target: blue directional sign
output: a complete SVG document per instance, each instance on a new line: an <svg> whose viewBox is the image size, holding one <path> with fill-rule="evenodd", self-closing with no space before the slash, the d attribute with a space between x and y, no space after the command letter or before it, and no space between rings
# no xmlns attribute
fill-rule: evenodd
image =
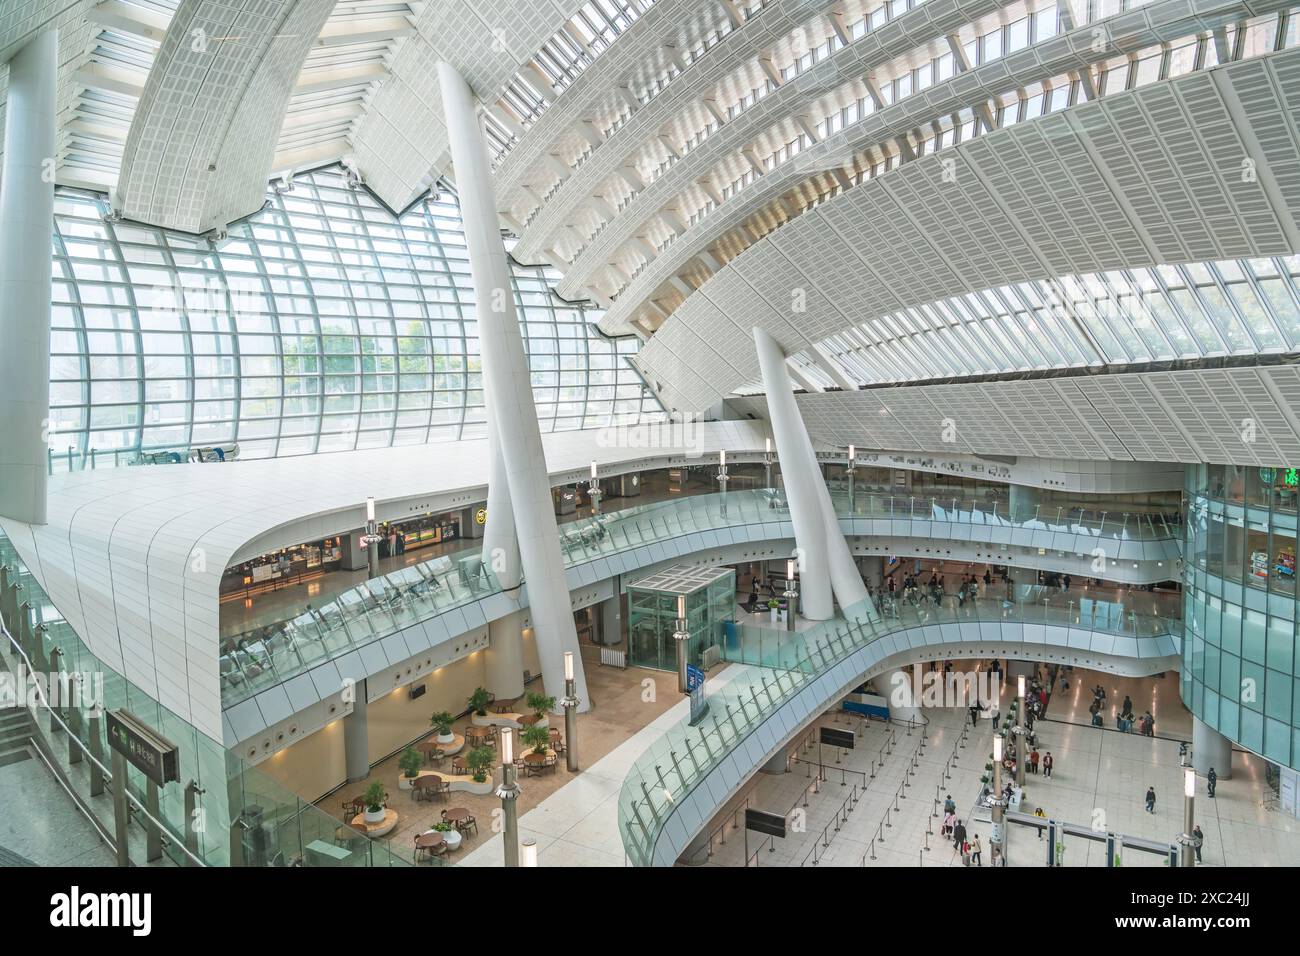
<svg viewBox="0 0 1300 956"><path fill-rule="evenodd" d="M703 685L705 681L705 673L699 668L688 663L686 670L686 681L688 693Z"/></svg>

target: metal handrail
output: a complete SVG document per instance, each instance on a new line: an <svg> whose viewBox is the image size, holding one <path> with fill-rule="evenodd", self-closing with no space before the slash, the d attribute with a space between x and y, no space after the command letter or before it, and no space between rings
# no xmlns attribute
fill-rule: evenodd
<svg viewBox="0 0 1300 956"><path fill-rule="evenodd" d="M88 759L103 774L106 783L113 783L113 772L97 759L52 706L39 682L34 682L38 702L48 713L51 720L56 722L81 751L84 759ZM133 795L128 787L123 787L125 797L141 815L171 837L173 845L197 866L209 866L204 860L189 850L183 836L176 834L169 824L154 817L140 800ZM37 673L29 657L0 618L0 630L30 673Z"/></svg>

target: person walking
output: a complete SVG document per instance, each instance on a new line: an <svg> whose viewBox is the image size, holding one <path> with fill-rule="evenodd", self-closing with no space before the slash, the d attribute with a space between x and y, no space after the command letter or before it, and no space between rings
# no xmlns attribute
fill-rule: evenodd
<svg viewBox="0 0 1300 956"><path fill-rule="evenodd" d="M941 830L941 835L946 836L951 836L956 823L955 813L949 811L945 813Z"/></svg>
<svg viewBox="0 0 1300 956"><path fill-rule="evenodd" d="M1047 751L1042 760L1044 776L1050 778L1052 775L1052 771L1054 763L1053 757L1050 751Z"/></svg>
<svg viewBox="0 0 1300 956"><path fill-rule="evenodd" d="M1207 776L1207 783L1208 797L1214 799L1217 782L1217 774L1214 768L1210 766Z"/></svg>
<svg viewBox="0 0 1300 956"><path fill-rule="evenodd" d="M995 700L991 705L991 714L993 730L996 732L999 728L1000 713L998 705Z"/></svg>
<svg viewBox="0 0 1300 956"><path fill-rule="evenodd" d="M1154 815L1156 800L1156 795L1153 787L1149 787L1145 796L1145 811Z"/></svg>
<svg viewBox="0 0 1300 956"><path fill-rule="evenodd" d="M1035 807L1034 816L1040 818L1046 819L1046 814L1042 807ZM1041 841L1043 837L1044 828L1036 828L1038 833L1038 839Z"/></svg>
<svg viewBox="0 0 1300 956"><path fill-rule="evenodd" d="M1071 579L1070 575L1066 574L1062 579L1063 587L1063 591L1068 592L1070 589L1071 583Z"/></svg>
<svg viewBox="0 0 1300 956"><path fill-rule="evenodd" d="M1203 832L1198 823L1192 831L1192 835L1195 839L1195 848L1196 862L1201 863L1202 859L1201 855L1204 838Z"/></svg>
<svg viewBox="0 0 1300 956"><path fill-rule="evenodd" d="M970 852L972 861L976 866L982 866L981 854L982 849L979 836L975 835L970 844L971 848Z"/></svg>
<svg viewBox="0 0 1300 956"><path fill-rule="evenodd" d="M967 830L963 822L959 818L953 828L954 849L960 851L966 839Z"/></svg>
<svg viewBox="0 0 1300 956"><path fill-rule="evenodd" d="M955 810L956 808L954 799L952 797L950 793L946 797L944 804L944 810L945 814L955 814Z"/></svg>
<svg viewBox="0 0 1300 956"><path fill-rule="evenodd" d="M1034 747L1029 754L1029 762L1027 768L1030 773L1037 775L1040 761L1040 754Z"/></svg>
<svg viewBox="0 0 1300 956"><path fill-rule="evenodd" d="M978 702L972 704L969 710L972 728L977 726L978 719L981 708Z"/></svg>

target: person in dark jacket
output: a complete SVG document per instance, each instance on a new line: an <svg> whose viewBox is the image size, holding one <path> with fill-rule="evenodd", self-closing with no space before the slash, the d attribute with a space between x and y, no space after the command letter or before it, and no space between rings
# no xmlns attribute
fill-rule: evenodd
<svg viewBox="0 0 1300 956"><path fill-rule="evenodd" d="M1214 798L1217 782L1217 774L1214 768L1212 766L1207 773L1207 786L1209 798Z"/></svg>
<svg viewBox="0 0 1300 956"><path fill-rule="evenodd" d="M1145 797L1145 808L1146 812L1154 814L1154 810L1156 801L1156 795L1153 787L1149 787Z"/></svg>
<svg viewBox="0 0 1300 956"><path fill-rule="evenodd" d="M959 851L966 839L967 830L963 822L959 818L953 830L954 844L954 848Z"/></svg>

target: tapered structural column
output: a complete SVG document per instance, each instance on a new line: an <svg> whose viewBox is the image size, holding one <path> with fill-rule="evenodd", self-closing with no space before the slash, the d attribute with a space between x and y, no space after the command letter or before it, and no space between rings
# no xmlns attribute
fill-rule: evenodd
<svg viewBox="0 0 1300 956"><path fill-rule="evenodd" d="M485 370L485 402L496 423L496 444L501 450L544 683L552 696L564 686L563 652L570 651L575 655L575 685L585 711L590 703L578 645L528 367L516 311L506 255L498 227L487 152L469 86L451 65L440 61L438 71L474 287L482 358Z"/></svg>
<svg viewBox="0 0 1300 956"><path fill-rule="evenodd" d="M825 487L820 475L809 466L809 456L804 454L800 444L809 442L793 396L792 385L781 349L766 331L756 327L753 332L774 437L782 470L797 547L802 555L800 572L803 600L803 616L812 620L827 620L834 613L827 553L826 527L817 493L817 486Z"/></svg>
<svg viewBox="0 0 1300 956"><path fill-rule="evenodd" d="M519 588L521 579L520 556L504 456L499 440L493 407L488 406L487 431L489 454L489 478L487 498L487 515L482 544L482 560L493 572L503 590L513 592ZM493 394L492 387L487 383L488 373L484 370L485 395ZM522 660L522 642L518 653Z"/></svg>
<svg viewBox="0 0 1300 956"><path fill-rule="evenodd" d="M57 32L52 30L35 37L9 61L3 163L0 173L0 384L0 514L36 525L46 523L47 440L48 436L53 207L54 185L52 164L56 155L56 124Z"/></svg>

